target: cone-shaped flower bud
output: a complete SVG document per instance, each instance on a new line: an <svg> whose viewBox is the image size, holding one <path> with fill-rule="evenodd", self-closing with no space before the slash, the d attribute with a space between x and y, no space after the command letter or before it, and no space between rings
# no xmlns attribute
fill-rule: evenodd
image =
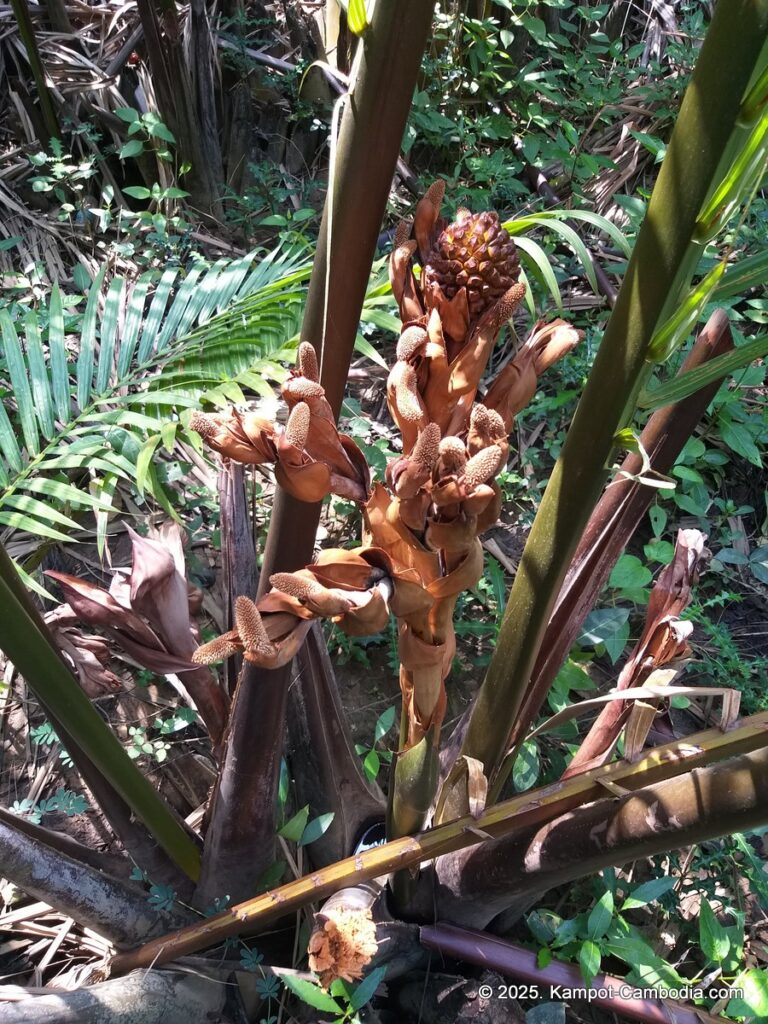
<svg viewBox="0 0 768 1024"><path fill-rule="evenodd" d="M285 440L299 450L303 450L306 445L308 437L310 424L310 410L308 404L301 402L295 406L290 415L285 430Z"/></svg>
<svg viewBox="0 0 768 1024"><path fill-rule="evenodd" d="M319 616L328 617L343 615L350 610L352 603L347 595L340 591L324 587L311 574L311 570L303 570L296 573L277 573L270 577L270 583L273 588L296 599L300 604Z"/></svg>
<svg viewBox="0 0 768 1024"><path fill-rule="evenodd" d="M520 271L516 247L511 237L501 225L497 214L490 212L471 214L463 209L457 219L440 233L429 253L424 268L424 290L429 305L439 306L440 297L451 302L464 288L470 319L475 320L499 301L518 279Z"/></svg>
<svg viewBox="0 0 768 1024"><path fill-rule="evenodd" d="M240 596L236 599L235 612L235 618L237 630L243 649L245 658L259 663L274 656L276 652L276 647L269 639L259 612L254 602L245 596Z"/></svg>
<svg viewBox="0 0 768 1024"><path fill-rule="evenodd" d="M439 455L437 476L440 478L452 475L458 476L463 473L467 462L467 455L465 447L459 438L450 436L441 440L439 448Z"/></svg>
<svg viewBox="0 0 768 1024"><path fill-rule="evenodd" d="M440 433L438 425L430 422L419 435L411 453L389 463L386 472L386 480L398 498L407 499L415 497L422 487L431 479L432 471L437 460L440 440Z"/></svg>
<svg viewBox="0 0 768 1024"><path fill-rule="evenodd" d="M501 467L504 454L498 446L493 445L480 451L467 462L464 475L465 486L469 492L494 477Z"/></svg>
<svg viewBox="0 0 768 1024"><path fill-rule="evenodd" d="M298 366L300 374L312 381L319 382L319 371L316 348L308 342L300 342L298 353Z"/></svg>

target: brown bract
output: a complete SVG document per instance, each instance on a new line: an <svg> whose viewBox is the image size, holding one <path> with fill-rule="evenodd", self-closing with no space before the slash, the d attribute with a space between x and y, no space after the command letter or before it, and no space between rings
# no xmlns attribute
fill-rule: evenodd
<svg viewBox="0 0 768 1024"><path fill-rule="evenodd" d="M694 628L692 622L678 618L691 600L691 591L711 554L705 546L706 537L699 530L679 530L673 560L659 575L650 596L643 633L619 675L615 689L624 690L642 686L656 670L682 660L688 653L688 639ZM614 701L606 706L596 720L563 776L566 778L600 765L608 759L632 710L632 701Z"/></svg>
<svg viewBox="0 0 768 1024"><path fill-rule="evenodd" d="M297 366L283 386L282 394L288 406L289 416L284 428L251 412L229 407L222 413L210 414L195 412L189 425L202 436L208 445L223 456L244 464L274 464L277 482L296 499L308 502L318 502L331 493L361 503L367 499L370 488L369 471L364 457L352 439L339 433L324 391L317 378L317 360L314 348L306 342L299 346Z"/></svg>
<svg viewBox="0 0 768 1024"><path fill-rule="evenodd" d="M79 621L101 628L138 664L160 675L181 676L181 684L199 711L216 747L221 740L228 713L228 699L211 673L192 662L192 655L197 646L196 629L190 615L190 591L186 580L181 530L177 524L167 524L144 538L129 528L132 550L132 567L130 572L115 572L108 591L76 577L52 571L45 573L60 583L67 603Z"/></svg>

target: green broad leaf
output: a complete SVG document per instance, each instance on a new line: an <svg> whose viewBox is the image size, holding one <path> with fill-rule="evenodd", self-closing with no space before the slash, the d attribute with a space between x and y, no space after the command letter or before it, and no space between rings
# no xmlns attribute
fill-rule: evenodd
<svg viewBox="0 0 768 1024"><path fill-rule="evenodd" d="M536 961L538 970L542 970L552 962L553 958L552 952L546 947L542 947L538 952Z"/></svg>
<svg viewBox="0 0 768 1024"><path fill-rule="evenodd" d="M6 496L3 500L3 507L14 509L19 512L36 517L46 522L52 522L75 530L80 529L80 524L53 507L51 503L41 501L30 495L17 492Z"/></svg>
<svg viewBox="0 0 768 1024"><path fill-rule="evenodd" d="M306 827L309 816L309 806L307 805L298 811L278 832L279 835L287 840L298 843Z"/></svg>
<svg viewBox="0 0 768 1024"><path fill-rule="evenodd" d="M157 434L149 438L140 451L136 464L136 484L139 494L143 495L147 481L147 478L155 451L161 440L161 435Z"/></svg>
<svg viewBox="0 0 768 1024"><path fill-rule="evenodd" d="M657 504L650 507L648 513L652 528L654 537L657 538L662 535L668 519L668 513L663 507Z"/></svg>
<svg viewBox="0 0 768 1024"><path fill-rule="evenodd" d="M638 401L638 406L643 409L654 410L681 401L695 392L720 379L733 374L768 354L768 335L761 336L729 352L710 360L698 367L680 374L664 384L650 390L643 390Z"/></svg>
<svg viewBox="0 0 768 1024"><path fill-rule="evenodd" d="M540 766L538 746L535 741L526 741L522 745L515 759L512 771L513 784L517 792L524 792L534 786L540 774Z"/></svg>
<svg viewBox="0 0 768 1024"><path fill-rule="evenodd" d="M89 289L83 321L80 339L80 349L77 362L77 403L81 411L87 406L90 398L93 384L94 355L95 351L98 308L101 286L107 270L107 264L103 264Z"/></svg>
<svg viewBox="0 0 768 1024"><path fill-rule="evenodd" d="M599 972L602 960L601 951L598 945L593 940L587 940L582 943L579 952L579 963L582 976L587 986L591 986L595 977Z"/></svg>
<svg viewBox="0 0 768 1024"><path fill-rule="evenodd" d="M115 115L125 122L129 124L139 120L139 112L132 108L122 107L120 108L116 108L113 112Z"/></svg>
<svg viewBox="0 0 768 1024"><path fill-rule="evenodd" d="M652 581L652 574L636 556L624 554L618 560L609 577L609 586L619 589L637 589L647 586Z"/></svg>
<svg viewBox="0 0 768 1024"><path fill-rule="evenodd" d="M144 303L149 287L154 276L153 272L146 272L139 279L129 293L126 305L126 313L120 340L116 377L119 381L124 379L128 373L134 356L143 314Z"/></svg>
<svg viewBox="0 0 768 1024"><path fill-rule="evenodd" d="M664 877L651 880L638 886L627 897L621 905L621 912L649 904L654 902L667 892L671 891L675 884L675 879L670 877Z"/></svg>
<svg viewBox="0 0 768 1024"><path fill-rule="evenodd" d="M762 468L762 461L760 452L749 430L744 424L733 422L721 416L718 421L721 438L730 449L758 468Z"/></svg>
<svg viewBox="0 0 768 1024"><path fill-rule="evenodd" d="M361 36L369 24L366 11L365 0L349 0L347 14L348 25L351 32L357 36Z"/></svg>
<svg viewBox="0 0 768 1024"><path fill-rule="evenodd" d="M39 437L33 397L29 382L26 363L15 327L7 311L0 309L0 327L6 364L22 430L23 439L29 456L32 457L39 452Z"/></svg>
<svg viewBox="0 0 768 1024"><path fill-rule="evenodd" d="M754 287L762 287L768 278L768 250L764 249L754 255L740 259L735 263L729 265L713 296L713 301L720 302L735 296L741 296Z"/></svg>
<svg viewBox="0 0 768 1024"><path fill-rule="evenodd" d="M367 752L363 762L363 770L369 782L375 781L378 775L380 769L381 761L378 753L374 748Z"/></svg>
<svg viewBox="0 0 768 1024"><path fill-rule="evenodd" d="M175 420L171 420L164 423L161 428L160 434L164 448L169 454L173 452L176 439L177 428L180 426L179 421Z"/></svg>
<svg viewBox="0 0 768 1024"><path fill-rule="evenodd" d="M54 413L49 376L43 349L37 313L30 310L24 318L25 344L35 410L41 432L46 439L53 437L54 426Z"/></svg>
<svg viewBox="0 0 768 1024"><path fill-rule="evenodd" d="M340 1004L319 985L294 975L277 973L284 985L298 998L306 1004L320 1011L334 1014L338 1017L342 1017L345 1013Z"/></svg>
<svg viewBox="0 0 768 1024"><path fill-rule="evenodd" d="M603 937L606 933L610 925L614 911L614 901L612 891L606 891L592 910L589 915L587 922L587 932L590 939L595 940Z"/></svg>
<svg viewBox="0 0 768 1024"><path fill-rule="evenodd" d="M58 284L53 283L49 303L48 341L52 391L57 416L61 423L66 423L70 417L70 391L68 361L65 343L63 309L61 294Z"/></svg>
<svg viewBox="0 0 768 1024"><path fill-rule="evenodd" d="M530 268L539 279L551 296L556 308L562 310L563 304L560 289L549 259L545 252L538 243L524 236L516 236L515 243L527 259Z"/></svg>
<svg viewBox="0 0 768 1024"><path fill-rule="evenodd" d="M368 974L356 987L349 998L350 1006L353 1010L359 1010L369 1002L373 997L378 987L383 981L387 972L387 965L375 969Z"/></svg>
<svg viewBox="0 0 768 1024"><path fill-rule="evenodd" d="M730 947L730 940L725 928L717 919L707 898L702 895L699 917L699 941L701 948L710 963L719 964L727 958Z"/></svg>
<svg viewBox="0 0 768 1024"><path fill-rule="evenodd" d="M749 568L753 575L761 582L768 585L768 545L764 545L757 548L750 553L749 560Z"/></svg>
<svg viewBox="0 0 768 1024"><path fill-rule="evenodd" d="M732 984L733 989L744 993L730 999L726 1007L726 1013L730 1018L745 1017L751 1017L758 1021L768 1019L768 971L764 969L756 969L752 968L741 972Z"/></svg>
<svg viewBox="0 0 768 1024"><path fill-rule="evenodd" d="M0 511L0 524L13 528L59 541L67 541L71 539L65 534L49 526L45 521L34 519L29 516L10 511Z"/></svg>
<svg viewBox="0 0 768 1024"><path fill-rule="evenodd" d="M96 376L95 390L97 394L102 394L106 391L112 375L119 316L123 293L124 281L120 278L114 278L110 284L107 294L100 329L100 338L99 355Z"/></svg>
<svg viewBox="0 0 768 1024"><path fill-rule="evenodd" d="M328 812L315 818L306 825L298 842L298 846L302 847L311 844L321 837L329 828L335 816L334 812Z"/></svg>
<svg viewBox="0 0 768 1024"><path fill-rule="evenodd" d="M663 324L658 329L649 343L646 358L648 363L663 363L676 351L688 337L699 320L705 308L724 273L726 265L724 261L717 264L699 283L694 286L680 304L676 312Z"/></svg>
<svg viewBox="0 0 768 1024"><path fill-rule="evenodd" d="M93 495L71 483L66 483L61 480L54 480L46 476L37 476L19 483L18 486L39 495L44 495L48 498L54 498L63 504L81 505L85 508L94 509L101 509L105 512L114 511L111 503L101 501Z"/></svg>
<svg viewBox="0 0 768 1024"><path fill-rule="evenodd" d="M584 669L574 661L569 659L558 672L552 687L566 697L573 691L594 690L597 686Z"/></svg>
<svg viewBox="0 0 768 1024"><path fill-rule="evenodd" d="M174 135L166 125L159 121L149 126L148 130L151 135L169 143L174 144L176 140Z"/></svg>
<svg viewBox="0 0 768 1024"><path fill-rule="evenodd" d="M18 444L17 438L9 419L3 402L0 402L0 449L7 463L8 468L18 473L23 470L23 460L21 451ZM7 476L1 462L0 467L6 479L4 486L7 486Z"/></svg>
<svg viewBox="0 0 768 1024"><path fill-rule="evenodd" d="M385 710L378 718L375 726L374 735L374 742L379 742L392 728L395 722L396 712L394 705Z"/></svg>
<svg viewBox="0 0 768 1024"><path fill-rule="evenodd" d="M388 370L389 368L387 363L366 338L361 334L357 334L355 341L355 350L381 367Z"/></svg>
<svg viewBox="0 0 768 1024"><path fill-rule="evenodd" d="M617 607L611 608L594 609L586 618L577 641L581 644L591 646L604 645L619 635L628 622L630 610L626 608Z"/></svg>
<svg viewBox="0 0 768 1024"><path fill-rule="evenodd" d="M122 159L126 159L138 156L144 151L144 145L141 139L130 139L121 148L118 156ZM147 198L150 194L148 190L140 186L129 186L123 189L124 193L139 199ZM146 195L138 195L139 192L146 192Z"/></svg>
<svg viewBox="0 0 768 1024"><path fill-rule="evenodd" d="M13 563L20 578L26 587L34 592L43 599L56 602L56 598L52 595L41 585L37 581L34 577L30 575L16 562Z"/></svg>

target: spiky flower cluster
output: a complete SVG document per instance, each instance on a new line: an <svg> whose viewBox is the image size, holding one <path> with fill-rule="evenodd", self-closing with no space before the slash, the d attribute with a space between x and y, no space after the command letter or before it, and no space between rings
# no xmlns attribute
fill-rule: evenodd
<svg viewBox="0 0 768 1024"><path fill-rule="evenodd" d="M383 630L391 612L398 618L401 686L408 725L406 747L411 747L428 733L435 744L447 702L444 684L454 654L453 610L459 594L479 580L484 557L478 537L498 520L501 496L495 479L508 457L508 437L515 415L532 398L539 374L578 341L580 335L561 321L537 328L480 402L477 394L499 331L524 296L515 245L493 213L472 214L462 209L450 225L439 217L445 184L437 181L418 204L413 222L398 226L389 275L403 324L387 386L387 405L402 435L402 455L388 464L384 480L371 487L366 461L352 440L339 433L319 379L315 350L307 342L300 346L297 368L281 389L290 413L284 429L233 409L220 416L195 416L193 424L216 451L245 463L274 462L277 481L296 496L312 502L331 492L361 503L364 519L364 545L354 550L324 550L315 563L296 573L277 573L269 579L273 589L256 604L243 597L237 603L235 629L197 651L196 660L210 662L241 650L246 658L272 667L292 658L313 619L327 616L353 635ZM418 278L413 267L417 255L424 269Z"/></svg>

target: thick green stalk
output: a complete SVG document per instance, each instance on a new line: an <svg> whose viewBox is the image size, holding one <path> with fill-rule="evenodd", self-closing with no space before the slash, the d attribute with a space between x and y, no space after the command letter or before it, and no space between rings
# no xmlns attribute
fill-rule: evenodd
<svg viewBox="0 0 768 1024"><path fill-rule="evenodd" d="M0 620L0 648L15 665L39 700L75 741L80 749L150 831L172 859L192 879L199 874L200 859L196 844L125 751L61 659L48 634L16 592L16 583L8 581L8 571L15 577L15 571L4 550L0 547L0 606L3 610Z"/></svg>
<svg viewBox="0 0 768 1024"><path fill-rule="evenodd" d="M692 242L700 209L721 177L724 159L735 135L744 132L737 124L741 102L768 38L768 0L720 0L690 83L616 304L562 452L545 493L512 588L494 656L474 707L461 753L481 760L489 777L503 759L508 736L523 701L545 628L580 536L607 477L615 446L615 434L628 423L649 370L646 360L650 339L688 285L700 248Z"/></svg>

